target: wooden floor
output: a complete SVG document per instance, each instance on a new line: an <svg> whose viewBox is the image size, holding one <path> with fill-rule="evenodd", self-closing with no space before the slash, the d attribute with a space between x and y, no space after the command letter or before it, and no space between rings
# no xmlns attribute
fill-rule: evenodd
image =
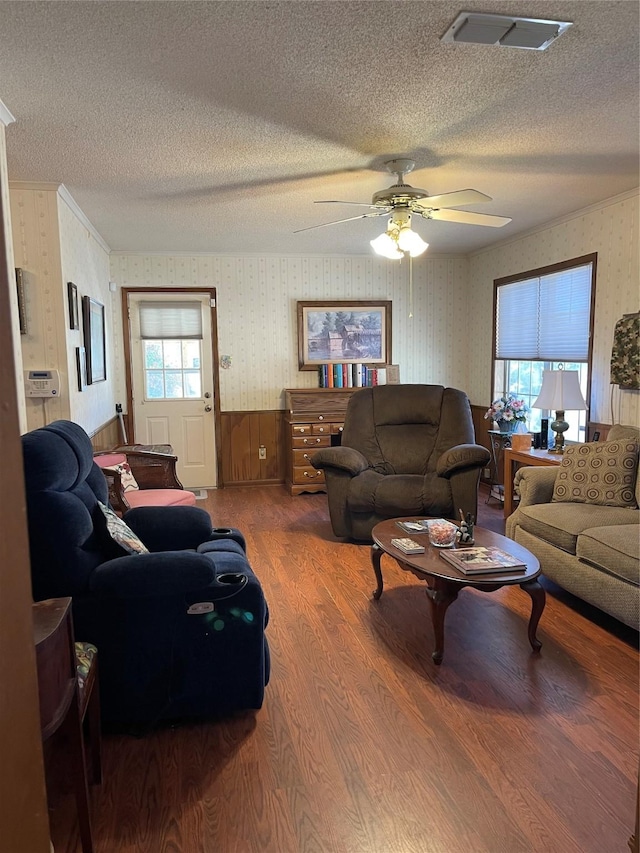
<svg viewBox="0 0 640 853"><path fill-rule="evenodd" d="M633 827L638 766L638 674L637 635L566 596L549 595L537 635L544 643L540 654L531 653L526 630L531 599L515 586L488 595L465 589L447 613L445 660L440 668L431 663L432 631L424 585L384 556L385 591L379 603L370 598L375 584L367 547L339 542L331 535L325 494L290 497L281 486L220 490L198 504L210 510L215 524L241 526L247 537L249 558L263 585L272 612L268 635L272 653L272 676L262 711L225 721L158 729L141 738L112 734L104 737L104 783L92 792L96 853L458 853L625 853ZM57 853L79 851L72 797L60 793L52 797L52 836ZM480 524L503 531L500 507L487 505L481 496Z"/></svg>

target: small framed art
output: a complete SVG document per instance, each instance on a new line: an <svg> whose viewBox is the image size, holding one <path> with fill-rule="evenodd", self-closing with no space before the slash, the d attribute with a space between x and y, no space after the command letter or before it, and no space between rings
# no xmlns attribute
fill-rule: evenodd
<svg viewBox="0 0 640 853"><path fill-rule="evenodd" d="M79 321L78 291L76 285L70 281L67 284L68 305L69 313L69 328L72 330L77 330L80 328Z"/></svg>

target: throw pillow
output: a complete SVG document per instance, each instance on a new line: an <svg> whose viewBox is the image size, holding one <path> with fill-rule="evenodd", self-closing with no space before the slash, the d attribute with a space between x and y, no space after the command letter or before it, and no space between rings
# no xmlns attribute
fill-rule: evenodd
<svg viewBox="0 0 640 853"><path fill-rule="evenodd" d="M132 490L138 490L139 486L132 473L129 464L125 462L114 466L105 467L103 470L114 472L119 474L123 490L125 493Z"/></svg>
<svg viewBox="0 0 640 853"><path fill-rule="evenodd" d="M638 444L632 439L621 439L613 441L590 443L572 446L565 450L561 465L556 477L552 501L581 503L605 506L627 507L636 508L635 489L638 460Z"/></svg>
<svg viewBox="0 0 640 853"><path fill-rule="evenodd" d="M98 501L99 506L105 517L107 530L112 539L123 549L130 554L138 554L149 553L149 551L139 538L123 520L117 516L113 510Z"/></svg>

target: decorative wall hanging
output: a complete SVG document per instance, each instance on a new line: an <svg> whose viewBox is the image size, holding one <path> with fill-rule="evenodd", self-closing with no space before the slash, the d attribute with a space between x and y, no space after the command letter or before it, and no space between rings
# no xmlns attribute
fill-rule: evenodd
<svg viewBox="0 0 640 853"><path fill-rule="evenodd" d="M360 363L383 366L391 361L391 301L313 301L311 302L297 302L299 370L316 370L320 364L348 363Z"/></svg>

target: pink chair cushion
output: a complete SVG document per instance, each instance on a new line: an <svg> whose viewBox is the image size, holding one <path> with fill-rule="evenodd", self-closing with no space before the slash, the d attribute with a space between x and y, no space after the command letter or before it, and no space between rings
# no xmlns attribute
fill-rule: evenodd
<svg viewBox="0 0 640 853"><path fill-rule="evenodd" d="M115 453L96 456L94 456L94 460L99 467L103 468L116 466L127 462L127 458L125 454Z"/></svg>
<svg viewBox="0 0 640 853"><path fill-rule="evenodd" d="M147 489L135 491L127 492L126 499L131 508L143 506L164 506L187 505L195 505L196 501L195 494L189 490L173 489Z"/></svg>

